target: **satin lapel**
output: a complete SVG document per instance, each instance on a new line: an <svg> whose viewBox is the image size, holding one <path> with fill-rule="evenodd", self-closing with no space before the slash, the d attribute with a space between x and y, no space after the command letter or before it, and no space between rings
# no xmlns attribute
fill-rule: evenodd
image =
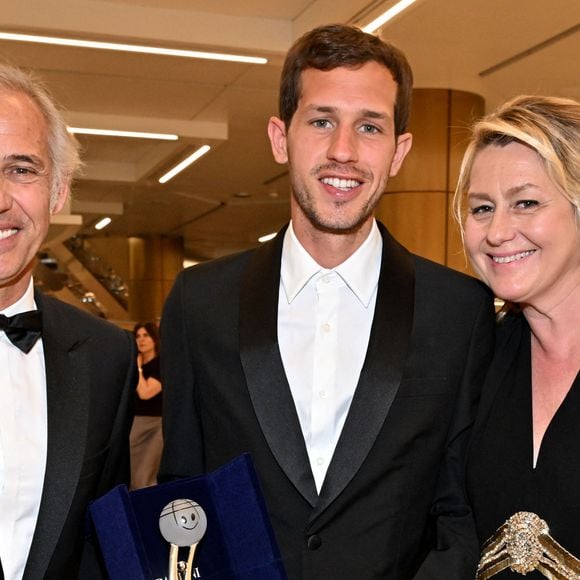
<svg viewBox="0 0 580 580"><path fill-rule="evenodd" d="M295 487L313 506L317 500L317 494L298 417L284 370L277 339L277 319L281 254L284 229L274 241L257 249L248 266L242 285L240 303L240 354L250 396L261 428L274 457Z"/></svg>
<svg viewBox="0 0 580 580"><path fill-rule="evenodd" d="M84 456L88 415L88 387L90 379L87 362L79 346L82 339L71 335L66 320L54 313L48 300L37 294L35 298L43 317L43 342L46 370L48 427L47 464L39 515L24 576L26 578L43 578L66 520L79 478Z"/></svg>
<svg viewBox="0 0 580 580"><path fill-rule="evenodd" d="M367 352L350 409L322 488L318 505L312 515L311 520L326 508L345 488L359 469L374 443L382 427L399 387L407 357L413 324L415 276L414 268L410 254L394 240L383 226L379 224L383 240L383 251L376 305Z"/></svg>
<svg viewBox="0 0 580 580"><path fill-rule="evenodd" d="M511 367L513 359L518 353L519 346L523 337L523 332L526 325L523 319L523 315L520 315L514 319L507 319L503 322L500 322L496 331L496 342L494 356L486 377L476 420L473 432L473 440L479 436L480 427L486 424L488 415L491 409L498 390L502 384L504 377Z"/></svg>

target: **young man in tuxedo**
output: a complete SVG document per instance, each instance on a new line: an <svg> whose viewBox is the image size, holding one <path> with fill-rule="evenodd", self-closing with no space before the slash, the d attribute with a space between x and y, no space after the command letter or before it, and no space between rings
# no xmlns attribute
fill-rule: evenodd
<svg viewBox="0 0 580 580"><path fill-rule="evenodd" d="M288 165L292 187L291 221L272 242L250 251L194 267L180 274L166 304L162 322L162 368L165 393L165 451L161 469L162 478L189 476L211 470L247 450L252 453L290 580L356 579L469 578L474 563L460 558L461 549L471 541L469 513L462 508L462 498L449 495L432 505L438 478L461 477L461 451L492 347L493 313L491 296L478 281L408 253L372 215L390 177L396 175L411 147L412 137L406 130L413 76L404 55L396 48L351 26L334 25L317 28L300 38L290 50L281 75L280 116L270 119L268 132L276 162Z"/></svg>
<svg viewBox="0 0 580 580"><path fill-rule="evenodd" d="M68 132L63 117L42 85L24 71L0 65L0 367L2 371L0 417L0 546L1 578L8 580L43 580L106 578L93 546L85 542L85 514L88 503L117 484L129 482L129 432L131 421L131 404L137 377L133 336L104 321L34 290L32 276L36 255L47 234L51 214L58 212L66 202L72 177L79 164L77 141Z"/></svg>

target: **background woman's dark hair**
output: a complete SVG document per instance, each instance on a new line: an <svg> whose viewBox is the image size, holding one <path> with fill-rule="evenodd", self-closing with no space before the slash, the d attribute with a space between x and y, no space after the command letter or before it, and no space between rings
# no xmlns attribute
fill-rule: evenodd
<svg viewBox="0 0 580 580"><path fill-rule="evenodd" d="M160 347L160 340L158 327L156 323L152 322L139 322L135 324L133 331L135 338L139 329L144 328L147 332L154 342L156 355L159 355Z"/></svg>
<svg viewBox="0 0 580 580"><path fill-rule="evenodd" d="M397 85L397 94L394 115L395 135L400 135L406 131L411 103L413 78L410 66L403 52L392 45L371 34L349 25L333 24L316 28L299 38L289 50L282 70L279 101L279 114L287 129L297 108L301 93L301 75L303 71L310 68L327 71L340 67L349 67L355 69L369 62L377 62L385 66L391 73Z"/></svg>

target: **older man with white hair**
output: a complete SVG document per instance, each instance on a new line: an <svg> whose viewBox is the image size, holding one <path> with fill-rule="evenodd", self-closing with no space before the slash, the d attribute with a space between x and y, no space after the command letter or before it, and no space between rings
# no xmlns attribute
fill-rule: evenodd
<svg viewBox="0 0 580 580"><path fill-rule="evenodd" d="M35 258L47 234L51 215L61 210L69 194L71 180L79 165L78 143L68 132L62 115L44 87L29 74L10 66L0 66L0 367L2 371L0 395L0 580L56 580L106 577L95 549L85 539L85 514L88 503L117 484L129 481L128 436L131 420L131 404L136 377L134 342L130 334L108 323L34 290L32 275Z"/></svg>

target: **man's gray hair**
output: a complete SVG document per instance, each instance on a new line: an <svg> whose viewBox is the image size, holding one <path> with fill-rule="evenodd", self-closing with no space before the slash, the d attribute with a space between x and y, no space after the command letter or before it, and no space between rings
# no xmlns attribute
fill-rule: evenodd
<svg viewBox="0 0 580 580"><path fill-rule="evenodd" d="M46 120L48 131L48 149L51 166L51 180L50 184L51 200L51 206L56 201L58 193L64 185L69 183L81 167L79 144L75 137L68 130L61 110L43 82L30 73L10 65L0 64L0 91L21 93L27 96L35 103Z"/></svg>

